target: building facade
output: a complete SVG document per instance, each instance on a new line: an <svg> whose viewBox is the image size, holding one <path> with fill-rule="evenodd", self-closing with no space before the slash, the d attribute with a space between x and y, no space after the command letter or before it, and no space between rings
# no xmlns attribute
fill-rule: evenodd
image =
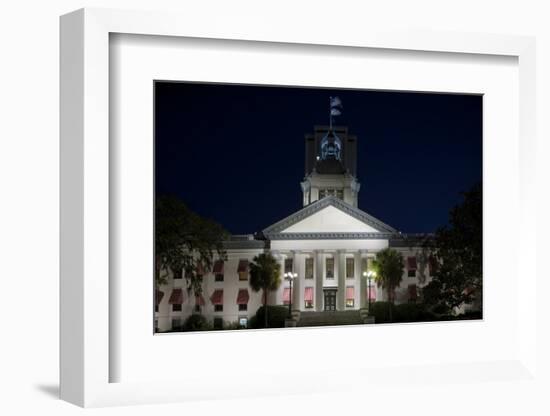
<svg viewBox="0 0 550 416"><path fill-rule="evenodd" d="M290 305L298 322L310 312L338 312L366 310L370 302L387 300L388 294L376 286L375 281L367 276L370 264L380 250L391 247L400 252L405 260L405 268L402 282L393 295L396 303L417 301L423 287L430 281L435 265L423 243L428 236L407 236L358 208L360 185L357 176L357 138L349 133L347 127L333 126L316 126L313 133L305 136L305 175L301 185L303 196L303 208L278 222L253 235L232 236L225 244L227 259L216 260L212 269L202 273L203 296L197 297L187 294L185 276L169 269L167 283L156 291L155 323L160 332L180 327L191 314L201 312L217 329L233 325L246 326L263 302L262 292L254 292L249 285L249 265L258 254L269 252L280 262L282 283L277 291L271 292L268 298L268 305ZM290 282L283 277L288 271L297 274L290 289Z"/></svg>

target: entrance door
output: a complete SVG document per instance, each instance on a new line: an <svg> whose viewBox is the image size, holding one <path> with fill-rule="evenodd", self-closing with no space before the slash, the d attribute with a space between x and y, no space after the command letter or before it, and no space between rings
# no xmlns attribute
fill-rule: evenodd
<svg viewBox="0 0 550 416"><path fill-rule="evenodd" d="M336 290L325 290L324 295L324 310L327 311L336 311Z"/></svg>

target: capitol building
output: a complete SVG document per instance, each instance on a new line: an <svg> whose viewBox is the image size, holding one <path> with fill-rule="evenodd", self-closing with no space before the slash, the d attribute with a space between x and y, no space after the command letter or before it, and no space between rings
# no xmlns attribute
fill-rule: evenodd
<svg viewBox="0 0 550 416"><path fill-rule="evenodd" d="M400 252L403 257L405 265L402 281L393 294L395 303L416 302L420 295L422 287L429 283L434 264L424 244L429 235L404 235L394 228L360 209L357 198L361 188L357 175L357 137L349 132L348 127L336 126L315 126L313 133L305 135L305 176L300 184L303 198L303 208L252 235L235 235L225 242L226 260L214 260L212 270L202 270L202 295L197 297L187 292L185 278L181 273L169 271L167 282L156 290L155 322L157 330L161 332L180 327L191 314L199 312L218 329L237 323L247 328L250 319L262 304L263 298L262 292L254 292L249 285L249 263L259 254L269 252L280 262L282 283L277 291L269 292L268 305L290 305L298 326L320 325L326 316L341 316L344 323L367 323L366 313L369 303L388 299L386 291L379 288L367 272L371 261L380 250L390 247ZM291 272L295 277L291 282L284 276Z"/></svg>

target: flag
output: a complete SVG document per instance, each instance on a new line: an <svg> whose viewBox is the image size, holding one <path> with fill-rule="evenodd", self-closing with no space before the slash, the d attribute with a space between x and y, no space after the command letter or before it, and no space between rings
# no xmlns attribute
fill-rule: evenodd
<svg viewBox="0 0 550 416"><path fill-rule="evenodd" d="M338 107L342 107L342 103L339 97L330 97L330 104L331 108Z"/></svg>
<svg viewBox="0 0 550 416"><path fill-rule="evenodd" d="M339 97L330 97L330 115L333 116L338 116L342 114L342 103Z"/></svg>

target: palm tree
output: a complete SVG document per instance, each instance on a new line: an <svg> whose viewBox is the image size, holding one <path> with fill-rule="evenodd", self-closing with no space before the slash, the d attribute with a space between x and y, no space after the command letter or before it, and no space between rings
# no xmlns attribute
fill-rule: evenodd
<svg viewBox="0 0 550 416"><path fill-rule="evenodd" d="M389 315L390 323L392 320L392 311L394 300L395 288L399 286L402 279L404 267L404 263L402 255L394 249L387 248L377 253L376 259L373 262L373 267L376 272L375 280L378 287L381 287L387 291L389 304Z"/></svg>
<svg viewBox="0 0 550 416"><path fill-rule="evenodd" d="M263 253L254 257L252 262L250 264L250 286L256 293L263 289L264 305L264 327L267 328L268 324L267 300L268 292L277 290L281 283L280 273L281 269L280 265L270 253Z"/></svg>

